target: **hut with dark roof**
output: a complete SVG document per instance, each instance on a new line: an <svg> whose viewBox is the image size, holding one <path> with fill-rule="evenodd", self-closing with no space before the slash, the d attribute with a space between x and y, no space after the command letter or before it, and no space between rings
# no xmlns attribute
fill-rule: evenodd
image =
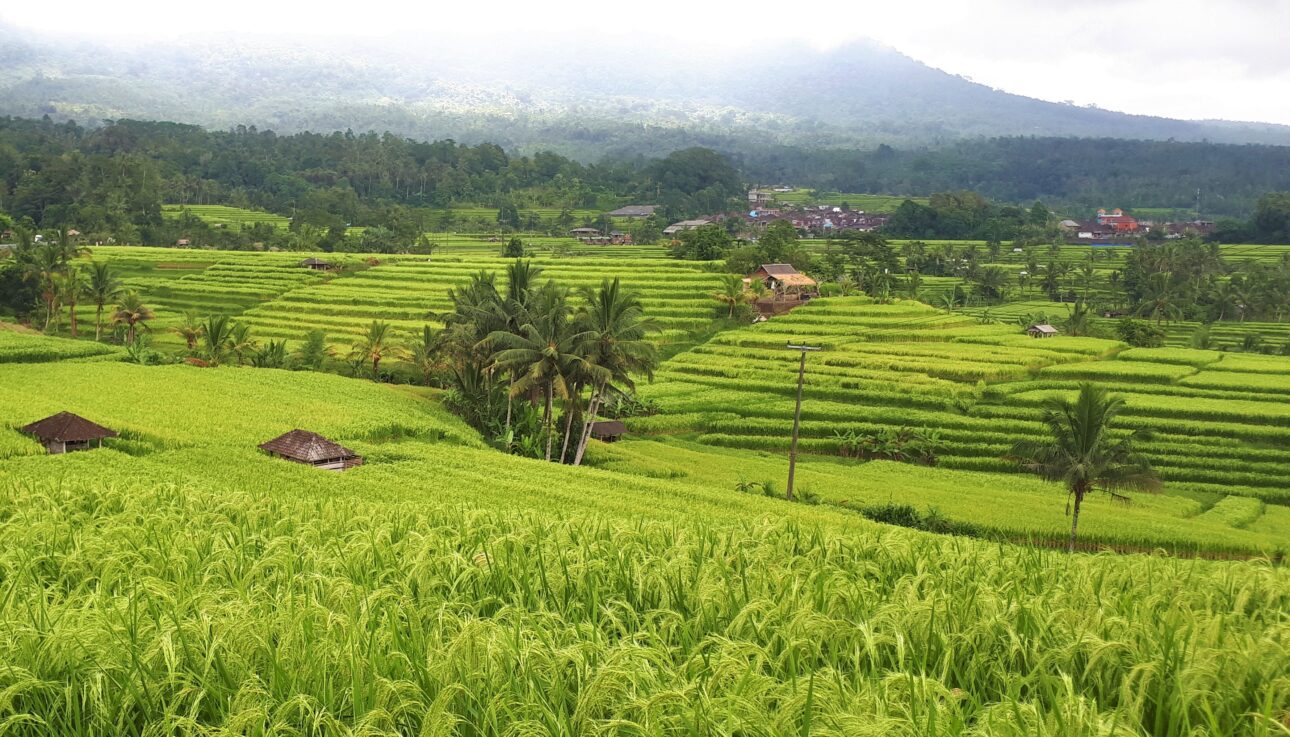
<svg viewBox="0 0 1290 737"><path fill-rule="evenodd" d="M300 262L300 266L311 270L324 271L328 270L333 266L328 262L317 258L311 257Z"/></svg>
<svg viewBox="0 0 1290 737"><path fill-rule="evenodd" d="M315 433L299 429L298 428L257 446L272 456L328 470L341 471L363 464L363 458L352 451Z"/></svg>
<svg viewBox="0 0 1290 737"><path fill-rule="evenodd" d="M623 422L616 420L603 420L593 422L591 426L591 436L596 439L606 442L615 442L621 438L626 432L626 427Z"/></svg>
<svg viewBox="0 0 1290 737"><path fill-rule="evenodd" d="M60 454L100 447L103 439L117 437L117 433L72 413L65 411L22 427L19 431L33 436L41 442L50 454Z"/></svg>

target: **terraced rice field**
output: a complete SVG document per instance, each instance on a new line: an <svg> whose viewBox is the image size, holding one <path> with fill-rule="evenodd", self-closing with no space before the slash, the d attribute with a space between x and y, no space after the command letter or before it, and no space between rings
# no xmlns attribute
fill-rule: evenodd
<svg viewBox="0 0 1290 737"><path fill-rule="evenodd" d="M440 325L434 314L449 310L448 289L464 284L480 270L499 274L510 261L498 258L440 257L394 260L352 275L292 290L246 311L242 319L254 326L258 335L296 340L312 329L321 329L337 340L360 332L376 319L387 321L405 335L412 336L426 324ZM534 262L543 269L542 279L554 279L560 284L574 289L598 286L602 280L620 277L627 288L639 293L648 313L662 329L657 337L663 341L681 338L710 324L717 306L709 295L717 289L719 275L706 271L700 263L667 261L634 262L630 260L580 258L576 259L539 259Z"/></svg>
<svg viewBox="0 0 1290 737"><path fill-rule="evenodd" d="M831 505L790 504L714 484L719 454L677 452L674 460L694 478L648 478L611 469L581 469L500 455L419 391L309 372L64 362L0 366L0 424L0 687L0 716L7 735L412 734L838 734L955 737L1272 737L1287 699L1287 570L1266 561L1205 561L1156 556L1078 555L910 531L874 523ZM106 448L62 456L44 456L9 428L64 407L123 430ZM314 428L365 454L368 463L340 475L267 457L254 444L296 425ZM1260 524L1248 499L1213 504L1196 531ZM921 478L912 467L877 463L863 469L868 487L903 487ZM925 493L944 503L973 493L938 474L929 475ZM1113 510L1092 502L1089 516Z"/></svg>
<svg viewBox="0 0 1290 737"><path fill-rule="evenodd" d="M863 298L821 299L771 322L717 335L705 344L671 358L643 393L664 408L661 415L631 421L637 432L681 433L707 445L781 451L787 448L798 354L785 348L786 342L816 344L824 349L809 356L804 393L802 447L810 452L837 454L839 431L871 432L904 427L933 429L941 435L941 467L983 471L1016 470L1004 457L1015 442L1043 432L1039 419L1042 400L1055 393L1072 392L1081 380L1095 379L1129 401L1121 420L1125 427L1152 431L1153 438L1142 446L1175 493L1223 496L1233 494L1290 505L1290 407L1283 378L1290 377L1290 359L1177 349L1131 350L1114 340L1063 337L1039 340L1026 337L1016 325L984 324L969 316L939 311L914 301L878 306Z"/></svg>
<svg viewBox="0 0 1290 737"><path fill-rule="evenodd" d="M185 210L211 225L238 230L244 227L260 223L266 223L276 228L284 230L290 226L290 218L278 214L223 205L164 205L162 216L176 218Z"/></svg>

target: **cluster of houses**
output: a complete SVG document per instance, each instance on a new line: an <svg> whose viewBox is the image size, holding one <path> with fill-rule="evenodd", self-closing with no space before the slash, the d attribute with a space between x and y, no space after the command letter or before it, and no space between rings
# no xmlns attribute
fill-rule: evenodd
<svg viewBox="0 0 1290 737"><path fill-rule="evenodd" d="M753 209L746 212L730 213L676 222L663 229L664 236L674 237L687 230L695 229L704 225L737 219L746 230L760 230L777 221L787 221L798 231L808 235L823 235L830 232L846 230L871 231L883 226L889 220L887 215L874 214L835 206L820 205L788 208Z"/></svg>
<svg viewBox="0 0 1290 737"><path fill-rule="evenodd" d="M1127 244L1132 242L1132 238L1162 229L1167 239L1177 239L1192 235L1204 236L1213 232L1215 225L1213 221L1203 220L1158 223L1148 220L1141 220L1125 213L1120 207L1110 210L1100 208L1094 218L1082 221L1064 220L1059 222L1069 241L1096 245Z"/></svg>

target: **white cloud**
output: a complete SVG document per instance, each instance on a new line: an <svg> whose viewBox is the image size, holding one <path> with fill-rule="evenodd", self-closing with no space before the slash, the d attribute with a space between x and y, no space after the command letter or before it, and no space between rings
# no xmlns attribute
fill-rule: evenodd
<svg viewBox="0 0 1290 737"><path fill-rule="evenodd" d="M21 26L135 43L216 34L378 37L389 34L450 34L478 39L482 55L491 39L519 34L575 44L583 34L637 37L660 35L712 50L792 37L824 48L862 37L874 38L934 66L1007 91L1052 100L1069 100L1127 112L1185 118L1224 118L1290 123L1290 52L1281 37L1290 26L1290 0L1080 0L930 0L911 2L826 0L797 5L777 0L749 0L737 3L660 0L647 4L607 3L590 0L550 0L546 2L433 3L374 0L359 4L323 0L307 3L222 0L217 5L136 0L108 4L98 0L70 0L62 2L24 3L0 11L2 17Z"/></svg>

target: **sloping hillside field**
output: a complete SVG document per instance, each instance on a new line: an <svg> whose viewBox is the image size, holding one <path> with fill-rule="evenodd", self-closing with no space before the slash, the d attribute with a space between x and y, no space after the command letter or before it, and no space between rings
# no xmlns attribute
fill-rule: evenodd
<svg viewBox="0 0 1290 737"><path fill-rule="evenodd" d="M652 337L668 357L640 387L623 441L592 444L583 468L506 455L450 411L459 394L310 371L187 365L142 350L0 329L0 735L466 735L883 735L965 737L1285 737L1290 727L1290 358L1175 347L1143 349L1092 337L1029 338L1017 325L909 300L819 299L766 323L731 327L714 297L722 277L711 265L630 255L534 258L543 275L576 290L619 277L661 327ZM508 261L473 247L414 256L327 255L329 271L303 269L300 254L118 248L96 250L157 314L149 328L163 352L184 345L172 328L185 316L225 315L293 351L315 329L342 350L378 319L393 326L387 362L408 360L408 345L452 307L448 293L482 272L500 275ZM1137 443L1165 481L1161 494L1090 495L1082 506L1078 554L1061 550L1071 529L1065 487L1019 471L1015 443L1043 436L1042 405L1092 379L1126 401L1113 433L1142 431ZM268 456L258 445L295 428L316 432L362 456L362 464L338 474ZM117 433L92 450L55 456L19 428L60 411L74 412ZM783 499L800 353L788 344L811 345L804 377L797 503ZM81 303L83 330L95 311Z"/></svg>
<svg viewBox="0 0 1290 737"><path fill-rule="evenodd" d="M842 508L796 504L735 491L704 477L644 478L638 470L578 469L499 455L443 411L428 392L318 374L230 368L158 367L74 360L0 364L0 507L0 722L11 735L84 734L524 734L1277 735L1290 692L1290 573L1264 560L1222 562L1168 557L1067 554L878 525ZM44 456L11 430L57 409L72 410L121 431L105 448L62 456ZM365 455L366 464L340 475L270 458L254 445L294 426L317 430ZM951 395L961 380L924 373L926 383ZM890 466L871 463L893 488L905 479Z"/></svg>

